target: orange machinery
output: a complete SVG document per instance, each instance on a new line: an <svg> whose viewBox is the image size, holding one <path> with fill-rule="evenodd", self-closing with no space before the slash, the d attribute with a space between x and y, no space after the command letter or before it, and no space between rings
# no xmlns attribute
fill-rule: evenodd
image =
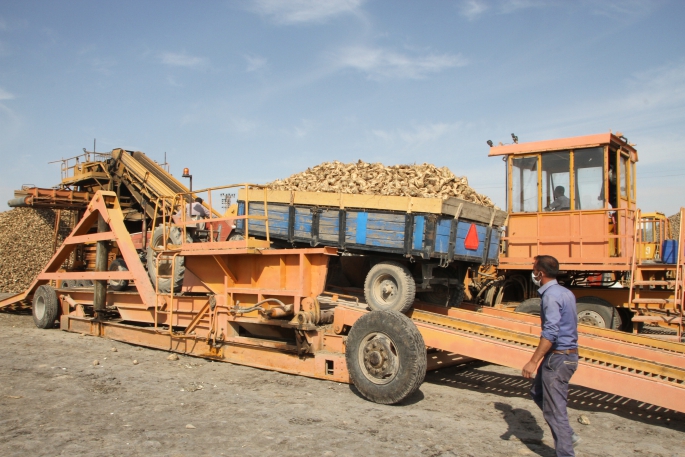
<svg viewBox="0 0 685 457"><path fill-rule="evenodd" d="M577 296L580 322L606 328L631 328L635 333L645 324L658 324L672 332L662 338L682 338L683 290L683 233L676 234L680 248L676 261L667 264L655 258L653 250L659 244L647 236L654 228L654 215L641 216L636 206L636 173L637 151L622 134L605 133L587 136L490 147L490 156L502 156L506 165L508 223L503 237L498 271L488 282L474 278L486 305L518 304L517 311L539 313L540 302L530 279L534 257L540 254L553 255L559 260L564 282ZM487 294L482 288L490 288Z"/></svg>
<svg viewBox="0 0 685 457"><path fill-rule="evenodd" d="M268 214L236 216L245 222L245 240L221 241L207 223L221 221L222 217L202 220L172 219L170 215L184 199L182 193L156 205L155 220L159 221L147 249L147 269L126 227L124 215L115 193L98 190L69 237L26 292L0 302L0 308L22 301L31 301L35 325L48 329L59 319L61 330L84 333L146 346L267 369L354 384L363 396L378 403L397 403L419 389L427 369L448 366L470 357L515 368L523 367L539 341L539 323L535 317L491 308L481 310L437 307L418 302L404 315L396 311L371 311L355 297L326 290L329 260L337 254L335 248L273 249L268 241L249 237L249 220L260 219L268 224ZM685 413L685 345L593 327L580 326L580 365L573 383ZM59 272L60 264L78 246L96 244L96 271ZM116 268L108 271L106 257L109 250L116 247L121 256ZM78 279L95 281L92 287L63 288L61 282ZM188 231L209 231L202 236L188 237Z"/></svg>

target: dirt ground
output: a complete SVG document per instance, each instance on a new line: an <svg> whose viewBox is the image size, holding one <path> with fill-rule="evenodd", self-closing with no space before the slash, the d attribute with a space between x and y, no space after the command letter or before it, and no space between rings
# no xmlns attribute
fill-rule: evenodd
<svg viewBox="0 0 685 457"><path fill-rule="evenodd" d="M402 404L391 407L365 401L350 386L184 356L175 361L167 360L168 353L108 340L54 330L35 329L30 315L0 313L0 345L4 349L0 366L0 455L5 456L291 456L509 456L526 455L553 456L551 435L540 412L527 396L528 384L515 370L479 363L431 372L418 392ZM573 427L583 440L577 450L577 456L685 456L685 415L664 411L586 389L573 388L569 411ZM582 414L590 420L589 426L577 422Z"/></svg>

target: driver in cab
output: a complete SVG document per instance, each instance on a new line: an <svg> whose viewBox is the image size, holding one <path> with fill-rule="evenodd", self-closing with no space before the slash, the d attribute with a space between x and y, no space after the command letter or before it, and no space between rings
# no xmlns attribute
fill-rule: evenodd
<svg viewBox="0 0 685 457"><path fill-rule="evenodd" d="M569 198L565 196L565 188L562 186L557 186L554 191L554 201L543 209L546 211L557 211L570 210L570 202Z"/></svg>

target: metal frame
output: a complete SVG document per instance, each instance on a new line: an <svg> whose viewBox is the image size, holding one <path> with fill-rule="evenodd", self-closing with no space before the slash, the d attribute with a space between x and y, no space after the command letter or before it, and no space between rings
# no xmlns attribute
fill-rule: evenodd
<svg viewBox="0 0 685 457"><path fill-rule="evenodd" d="M133 279L135 289L121 292L107 291L105 310L93 313L96 296L90 289L57 289L62 311L60 325L63 330L100 336L131 343L229 362L341 382L349 382L345 356L346 333L366 311L363 307L340 304L335 294L326 308L318 300L324 293L329 257L337 253L334 248L268 249L251 247L246 239L242 247L218 248L209 243L202 249L188 249L193 243L162 252L185 256L187 271L184 283L193 294L159 294L152 285L123 222L123 216L114 193L99 191L89 205L83 218L31 287L22 295L0 302L0 306L29 298L38 286L52 280L86 277L97 280L116 279ZM580 366L572 382L685 413L685 345L592 328L581 328ZM461 309L445 309L418 303L408 314L422 335L427 346L443 351L435 357L431 354L431 367L446 366L473 358L518 368L528 360L538 341L540 325L530 316L490 309L480 313ZM57 272L63 260L78 244L114 241L128 264L129 272ZM106 224L98 233L90 233L100 216Z"/></svg>

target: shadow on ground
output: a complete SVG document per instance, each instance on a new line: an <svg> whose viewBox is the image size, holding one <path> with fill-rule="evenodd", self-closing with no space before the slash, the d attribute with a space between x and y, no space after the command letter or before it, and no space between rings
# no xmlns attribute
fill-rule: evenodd
<svg viewBox="0 0 685 457"><path fill-rule="evenodd" d="M587 388L571 385L569 392L569 399L568 406L576 410L592 412L604 412L644 423L666 427L679 431L685 431L685 414L652 405L623 397ZM451 367L430 372L426 375L426 382L442 385L447 385L479 392L486 392L506 398L511 397L530 398L529 393L531 381L520 376L496 372L488 369L489 364L482 362L471 362L460 366Z"/></svg>

